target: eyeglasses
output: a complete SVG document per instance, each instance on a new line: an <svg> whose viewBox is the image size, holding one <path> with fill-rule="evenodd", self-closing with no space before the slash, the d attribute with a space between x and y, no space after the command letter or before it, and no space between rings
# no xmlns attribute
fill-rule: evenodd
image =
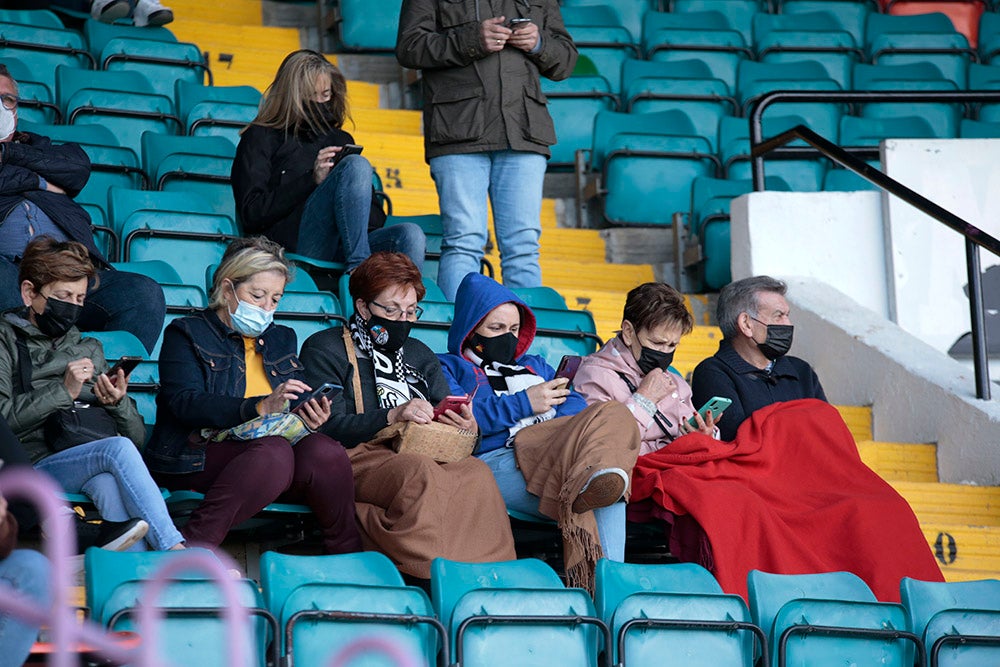
<svg viewBox="0 0 1000 667"><path fill-rule="evenodd" d="M13 110L17 108L19 100L17 96L10 94L0 94L0 100L5 108L9 110Z"/></svg>
<svg viewBox="0 0 1000 667"><path fill-rule="evenodd" d="M417 306L411 309L404 310L394 306L385 306L374 301L370 301L370 305L375 305L382 309L387 317L391 319L398 317L400 313L405 313L406 318L418 320L422 315L424 311L421 307Z"/></svg>

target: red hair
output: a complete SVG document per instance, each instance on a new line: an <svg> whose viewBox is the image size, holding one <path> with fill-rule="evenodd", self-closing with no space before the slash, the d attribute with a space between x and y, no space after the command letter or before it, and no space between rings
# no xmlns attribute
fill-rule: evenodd
<svg viewBox="0 0 1000 667"><path fill-rule="evenodd" d="M386 289L398 286L414 287L418 301L424 298L426 291L419 269L406 254L398 252L375 252L351 272L349 283L349 291L354 300L359 299L367 303L373 300Z"/></svg>

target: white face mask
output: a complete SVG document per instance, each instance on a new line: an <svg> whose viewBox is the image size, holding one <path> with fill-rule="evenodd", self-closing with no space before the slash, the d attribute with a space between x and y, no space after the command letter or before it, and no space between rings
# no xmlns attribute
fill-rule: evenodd
<svg viewBox="0 0 1000 667"><path fill-rule="evenodd" d="M230 313L231 322L234 330L246 337L255 337L263 333L273 321L274 311L269 311L239 299L234 288L233 292L237 299L238 303L236 310Z"/></svg>
<svg viewBox="0 0 1000 667"><path fill-rule="evenodd" d="M16 121L13 111L0 104L0 140L6 139L8 137L16 130Z"/></svg>

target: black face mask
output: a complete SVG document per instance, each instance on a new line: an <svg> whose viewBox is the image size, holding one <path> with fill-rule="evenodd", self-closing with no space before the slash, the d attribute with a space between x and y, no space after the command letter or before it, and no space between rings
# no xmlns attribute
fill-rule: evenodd
<svg viewBox="0 0 1000 667"><path fill-rule="evenodd" d="M674 355L674 351L668 352L662 352L642 345L640 357L637 362L641 372L645 375L657 368L661 370L666 371L672 362Z"/></svg>
<svg viewBox="0 0 1000 667"><path fill-rule="evenodd" d="M488 362L494 362L511 365L514 361L519 338L514 333L507 333L493 337L485 337L475 332L469 339L469 344L473 352Z"/></svg>
<svg viewBox="0 0 1000 667"><path fill-rule="evenodd" d="M46 305L42 313L35 313L35 323L42 333L52 338L59 338L75 325L81 314L83 307L74 303L59 300L53 298L46 297Z"/></svg>
<svg viewBox="0 0 1000 667"><path fill-rule="evenodd" d="M793 325L783 325L769 324L765 326L767 331L765 341L761 343L757 343L757 346L767 359L773 361L787 354L792 344L793 338Z"/></svg>
<svg viewBox="0 0 1000 667"><path fill-rule="evenodd" d="M400 349L408 337L413 323L407 320L391 320L372 314L370 318L365 322L365 326L371 338L374 347L382 353L393 353Z"/></svg>

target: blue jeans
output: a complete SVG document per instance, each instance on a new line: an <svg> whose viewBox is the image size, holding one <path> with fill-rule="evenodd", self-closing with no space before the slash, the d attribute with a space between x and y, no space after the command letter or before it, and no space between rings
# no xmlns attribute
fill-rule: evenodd
<svg viewBox="0 0 1000 667"><path fill-rule="evenodd" d="M49 571L49 562L41 553L29 550L15 550L6 559L0 560L0 581L34 601L37 605L47 608L51 603ZM0 664L21 665L27 658L38 633L39 626L16 618L6 613L0 613Z"/></svg>
<svg viewBox="0 0 1000 667"><path fill-rule="evenodd" d="M439 156L430 159L430 169L438 192L444 232L438 282L447 297L453 301L459 285L466 274L480 271L480 264L487 239L487 193L490 201L501 260L501 271L504 284L510 287L532 287L542 285L539 258L540 218L546 158L538 154L506 150L490 152Z"/></svg>
<svg viewBox="0 0 1000 667"><path fill-rule="evenodd" d="M154 550L166 550L184 541L169 515L158 487L152 478L138 450L129 439L116 436L76 446L43 458L35 464L36 469L47 472L69 493L83 493L92 499L102 518L109 521L119 522L134 518L142 518L149 524L148 543Z"/></svg>
<svg viewBox="0 0 1000 667"><path fill-rule="evenodd" d="M104 270L97 272L97 285L89 290L77 327L82 331L108 331L123 330L134 334L141 341L148 352L152 352L162 330L166 310L164 294L158 283L146 276L124 271ZM11 289L0 290L0 311L23 305L18 279L18 266L8 258L0 256L0 285L9 285Z"/></svg>
<svg viewBox="0 0 1000 667"><path fill-rule="evenodd" d="M426 239L421 227L410 223L395 225L368 232L368 227L372 198L372 166L366 159L358 154L343 158L308 198L301 218L297 246L297 253L319 260L346 262L348 270L354 269L374 251L402 252L409 256L418 268L422 269L426 247Z"/></svg>
<svg viewBox="0 0 1000 667"><path fill-rule="evenodd" d="M526 490L526 483L523 475L517 467L513 448L503 447L477 456L492 469L498 487L508 508L541 519L552 519L539 512L539 498ZM594 510L600 540L606 559L619 562L624 562L625 534L625 502L619 502L612 505Z"/></svg>

